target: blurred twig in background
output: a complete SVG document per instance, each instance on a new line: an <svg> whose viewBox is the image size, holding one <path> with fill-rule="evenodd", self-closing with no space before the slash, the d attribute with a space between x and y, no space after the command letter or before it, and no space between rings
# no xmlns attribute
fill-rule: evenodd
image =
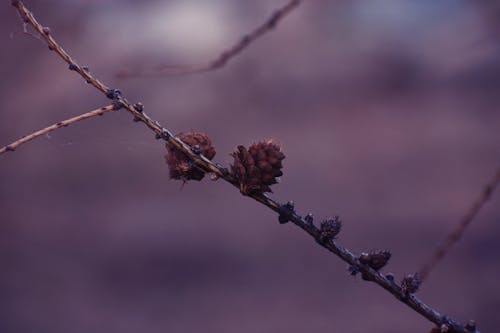
<svg viewBox="0 0 500 333"><path fill-rule="evenodd" d="M494 191L500 182L500 168L498 168L493 177L485 187L471 207L456 226L435 251L429 261L423 265L419 272L420 277L422 281L426 280L430 273L436 266L446 255L449 252L456 242L460 240L467 228L471 223L484 205L491 197Z"/></svg>
<svg viewBox="0 0 500 333"><path fill-rule="evenodd" d="M211 71L224 67L228 61L240 53L252 43L263 35L270 31L288 14L300 5L303 0L291 0L285 5L277 10L261 25L251 32L240 38L238 42L223 52L214 59L206 63L176 66L161 65L154 68L142 69L125 69L116 74L118 78L126 78L152 76L167 76L189 74Z"/></svg>
<svg viewBox="0 0 500 333"><path fill-rule="evenodd" d="M385 266L390 257L390 253L386 251L364 253L358 256L336 242L336 237L340 231L341 223L338 217L322 221L319 228L315 226L311 213L302 218L296 211L292 201L282 205L262 192L241 192L254 199L279 214L279 223L291 222L309 234L318 244L334 254L349 265L349 269L352 275L360 274L363 280L372 281L390 293L400 301L439 327L442 332L459 333L478 333L474 323L464 325L438 312L418 299L414 294L418 289L420 280L417 274L409 274L398 284L392 274L382 274L378 271ZM239 181L234 175L225 168L215 163L200 153L200 147L191 146L171 134L169 130L163 127L144 113L142 104L138 103L133 105L129 103L119 90L110 88L98 80L85 68L76 63L53 38L49 29L40 24L22 2L11 0L12 4L20 14L24 22L29 23L46 42L51 50L57 53L69 66L69 70L78 72L86 81L104 94L114 102L108 108L113 109L124 108L134 116L134 121L142 122L156 134L156 138L164 140L172 149L176 149L183 154L185 158L189 160L191 165L204 172L210 173L241 189ZM250 41L255 39L274 26L279 19L298 5L301 1L291 1L287 6L276 12L266 24L249 35L250 39L235 46L229 56L222 56L219 67L224 65L230 58L242 50ZM250 156L246 153L244 162L250 163Z"/></svg>
<svg viewBox="0 0 500 333"><path fill-rule="evenodd" d="M116 105L110 103L110 105L88 112L69 119L63 120L37 131L25 136L18 140L1 148L0 149L0 155L8 151L13 151L20 145L30 141L38 137L63 127L67 127L68 125L96 116L100 116L107 112L111 111L116 109Z"/></svg>

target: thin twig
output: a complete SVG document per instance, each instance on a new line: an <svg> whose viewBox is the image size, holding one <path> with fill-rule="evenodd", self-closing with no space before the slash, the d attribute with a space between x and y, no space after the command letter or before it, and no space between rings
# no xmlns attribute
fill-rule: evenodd
<svg viewBox="0 0 500 333"><path fill-rule="evenodd" d="M18 12L18 16L22 26L22 29L19 31L11 32L10 37L11 39L15 37L15 36L19 34L23 34L31 37L37 40L42 43L44 43L43 39L38 35L36 35L28 31L28 26L29 22L19 13Z"/></svg>
<svg viewBox="0 0 500 333"><path fill-rule="evenodd" d="M0 155L4 153L9 151L13 151L20 145L30 141L38 137L63 127L66 127L71 124L96 116L100 116L109 111L115 110L115 105L112 104L86 113L85 113L69 119L63 120L37 131L25 136L15 141L10 144L0 148Z"/></svg>
<svg viewBox="0 0 500 333"><path fill-rule="evenodd" d="M282 7L274 11L272 15L262 24L249 33L240 38L233 46L223 52L214 59L205 63L179 66L160 65L154 68L146 69L126 69L117 73L117 77L122 78L161 76L169 76L189 74L205 72L222 68L227 64L230 59L236 56L240 53L252 43L263 35L273 30L282 19L300 5L303 0L291 0Z"/></svg>
<svg viewBox="0 0 500 333"><path fill-rule="evenodd" d="M479 196L453 230L448 235L435 251L429 261L423 265L419 272L422 281L425 280L436 266L446 255L449 252L456 242L460 240L466 229L472 222L484 205L491 197L496 188L500 182L500 168L498 168L493 177L483 189Z"/></svg>
<svg viewBox="0 0 500 333"><path fill-rule="evenodd" d="M361 263L358 257L333 240L324 240L319 229L311 223L311 220L306 217L300 217L290 204L283 205L264 194L251 194L250 197L266 206L302 229L315 239L317 243L331 252L347 263L367 280L372 281L386 290L399 300L430 321L440 327L445 326L449 333L480 333L475 328L471 329L441 314L418 299L415 295L407 292L394 282L393 278L381 274L367 265ZM117 89L110 89L95 78L74 61L56 42L51 35L44 32L43 26L39 24L32 14L21 1L11 1L14 6L30 23L41 36L46 40L50 49L54 51L69 64L70 69L79 73L85 80L128 111L133 114L135 120L143 123L155 133L157 139L162 139L181 151L201 170L214 173L218 177L239 188L239 184L226 169L219 165L214 163L199 153L199 150L193 149L178 138L173 136L171 132L145 114L142 109L130 104Z"/></svg>

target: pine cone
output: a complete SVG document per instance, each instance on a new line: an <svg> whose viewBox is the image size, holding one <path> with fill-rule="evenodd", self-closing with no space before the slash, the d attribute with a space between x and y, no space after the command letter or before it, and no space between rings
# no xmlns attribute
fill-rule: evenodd
<svg viewBox="0 0 500 333"><path fill-rule="evenodd" d="M269 186L277 183L277 177L283 176L282 167L282 160L286 157L281 151L281 146L271 139L270 140L262 141L252 145L248 149L241 145L237 147L237 151L230 155L234 158L234 162L231 166L231 172L240 185L240 191L244 194L248 195L254 193L272 192Z"/></svg>
<svg viewBox="0 0 500 333"><path fill-rule="evenodd" d="M183 152L178 150L173 144L166 142L167 153L165 159L170 171L170 178L184 180L182 181L195 180L199 181L204 178L205 172L195 167L192 162ZM196 132L191 129L190 133L185 134L181 132L176 136L181 140L193 148L199 150L200 153L210 160L214 157L216 153L211 143L211 141L205 133Z"/></svg>

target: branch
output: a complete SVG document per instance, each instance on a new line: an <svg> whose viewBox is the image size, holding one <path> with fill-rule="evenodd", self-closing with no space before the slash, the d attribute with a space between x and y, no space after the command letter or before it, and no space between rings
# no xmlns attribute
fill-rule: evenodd
<svg viewBox="0 0 500 333"><path fill-rule="evenodd" d="M291 222L309 234L318 244L331 252L350 265L352 272L360 272L364 280L372 281L390 293L396 298L433 323L451 333L479 333L474 326L461 324L441 314L421 301L413 294L419 286L411 285L417 280L408 277L404 279L401 287L397 284L391 274L383 275L362 260L363 256L358 257L335 241L334 237L324 237L323 225L319 230L313 223L312 215L301 217L295 210L292 202L283 205L266 195L253 193L247 195L279 214L279 219L281 223ZM125 99L120 91L116 89L110 89L95 78L86 70L75 62L56 42L50 34L50 30L39 24L32 14L21 1L12 0L12 4L45 40L51 50L55 51L61 58L69 64L69 69L77 72L90 84L103 93L117 105L123 107L133 115L135 121L143 123L155 133L157 139L161 139L185 154L196 167L208 173L212 173L216 176L239 188L239 183L225 168L212 162L201 154L199 150L191 147L178 138L173 136L171 132L145 114L141 104L132 105Z"/></svg>
<svg viewBox="0 0 500 333"><path fill-rule="evenodd" d="M500 168L498 168L495 174L482 191L479 196L456 226L435 251L429 261L423 265L419 272L422 281L425 280L436 266L446 255L449 252L456 242L460 240L467 228L472 222L484 205L491 197L496 188L500 182Z"/></svg>
<svg viewBox="0 0 500 333"><path fill-rule="evenodd" d="M189 74L205 72L222 68L227 64L229 60L236 56L256 40L276 27L279 22L288 14L300 5L303 0L291 0L282 7L276 10L266 21L251 32L241 37L239 41L228 49L223 52L214 59L205 63L180 66L174 66L162 65L155 68L147 69L122 70L121 72L117 73L117 77L122 78L161 76L168 76Z"/></svg>
<svg viewBox="0 0 500 333"><path fill-rule="evenodd" d="M42 129L25 136L18 140L13 142L10 144L0 148L0 155L4 153L9 151L13 151L20 145L28 142L38 137L50 132L77 122L96 116L101 116L105 113L110 111L115 110L116 106L113 104L107 106L85 113L75 117L58 122Z"/></svg>

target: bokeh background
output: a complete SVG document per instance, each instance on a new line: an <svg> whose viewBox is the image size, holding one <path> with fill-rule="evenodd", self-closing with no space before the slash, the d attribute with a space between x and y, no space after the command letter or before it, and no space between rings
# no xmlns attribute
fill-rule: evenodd
<svg viewBox="0 0 500 333"><path fill-rule="evenodd" d="M283 182L273 187L275 199L294 200L300 213L312 212L317 219L339 214L345 223L339 241L356 252L380 249L392 249L394 256L386 270L399 278L418 269L465 212L500 163L500 7L495 0L424 0L306 1L275 30L258 41L221 70L203 74L161 78L117 79L114 73L126 67L199 63L214 57L260 23L286 0L258 1L214 0L113 1L109 0L27 1L27 5L70 53L106 83L122 90L131 101L143 101L149 114L174 132L196 129L208 133L217 149L216 161L227 165L236 146L271 137L281 142L286 155ZM119 111L57 131L0 157L0 327L1 333L158 332L427 332L432 325L378 287L348 275L345 264L325 251L293 225L279 225L276 215L222 182L181 183L169 180L163 157L165 149L142 124L133 123L130 113ZM38 40L20 33L21 24L9 1L1 3L0 66L0 145L47 125L107 104L108 100L86 84ZM500 264L500 193L496 193L461 241L424 284L419 297L457 320L476 319L483 332L495 332L500 326Z"/></svg>

